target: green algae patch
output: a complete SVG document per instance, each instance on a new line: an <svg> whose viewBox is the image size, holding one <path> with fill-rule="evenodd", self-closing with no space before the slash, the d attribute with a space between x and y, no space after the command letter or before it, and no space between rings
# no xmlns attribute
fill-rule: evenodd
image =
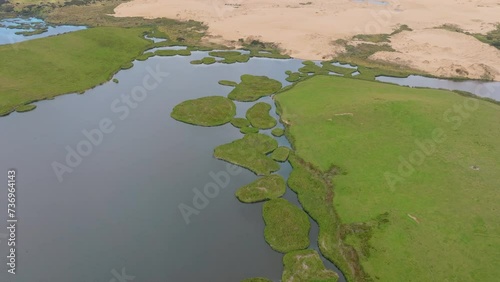
<svg viewBox="0 0 500 282"><path fill-rule="evenodd" d="M118 82L119 84L119 80L115 78L114 77L112 81L117 84Z"/></svg>
<svg viewBox="0 0 500 282"><path fill-rule="evenodd" d="M273 160L280 162L285 162L288 158L290 151L290 149L286 147L280 147L273 151L273 152L271 156Z"/></svg>
<svg viewBox="0 0 500 282"><path fill-rule="evenodd" d="M249 126L245 126L240 129L240 131L242 134L257 133L259 132L259 129L254 127Z"/></svg>
<svg viewBox="0 0 500 282"><path fill-rule="evenodd" d="M218 83L221 85L225 86L229 86L234 87L239 84L233 81L225 80L220 80Z"/></svg>
<svg viewBox="0 0 500 282"><path fill-rule="evenodd" d="M274 174L259 179L247 185L242 187L236 192L236 196L241 202L246 203L252 203L259 202L272 199L276 199L280 197L284 194L286 190L286 186L285 181L282 176Z"/></svg>
<svg viewBox="0 0 500 282"><path fill-rule="evenodd" d="M258 175L268 175L273 172L278 171L281 166L266 155L275 150L278 146L278 142L273 138L264 134L254 133L249 133L242 138L227 144L221 145L215 148L214 153L215 157L246 168Z"/></svg>
<svg viewBox="0 0 500 282"><path fill-rule="evenodd" d="M276 137L280 137L284 135L285 132L284 129L280 128L274 128L271 132L272 135Z"/></svg>
<svg viewBox="0 0 500 282"><path fill-rule="evenodd" d="M254 105L247 111L246 116L250 122L252 126L257 128L264 129L268 129L272 128L276 126L277 122L274 118L269 115L269 111L273 108L268 104L263 102L259 102Z"/></svg>
<svg viewBox="0 0 500 282"><path fill-rule="evenodd" d="M179 121L194 125L205 126L218 126L230 122L236 113L236 106L232 101L224 97L218 96L210 96L191 100L185 101L175 106L171 114L171 117Z"/></svg>
<svg viewBox="0 0 500 282"><path fill-rule="evenodd" d="M299 250L301 251L296 251L285 254L283 258L284 268L281 281L285 282L302 281L334 282L338 281L338 275L333 271L326 269L318 253L314 250Z"/></svg>
<svg viewBox="0 0 500 282"><path fill-rule="evenodd" d="M242 280L241 282L274 282L271 280L266 278L260 277L256 277L254 278L250 278Z"/></svg>
<svg viewBox="0 0 500 282"><path fill-rule="evenodd" d="M264 203L263 208L263 215L266 226L264 232L265 238L269 245L275 250L282 253L286 253L307 248L310 244L309 239L310 222L306 213L301 209L282 198L277 198Z"/></svg>
<svg viewBox="0 0 500 282"><path fill-rule="evenodd" d="M183 56L189 56L191 55L191 51L189 50L156 50L154 54L158 56L178 56L176 55Z"/></svg>
<svg viewBox="0 0 500 282"><path fill-rule="evenodd" d="M233 118L231 121L231 123L234 127L239 128L247 127L251 124L250 123L246 118Z"/></svg>
<svg viewBox="0 0 500 282"><path fill-rule="evenodd" d="M30 104L26 105L22 105L16 108L16 111L20 113L24 112L28 112L34 110L36 107L36 105Z"/></svg>
<svg viewBox="0 0 500 282"><path fill-rule="evenodd" d="M250 58L250 56L246 54L241 54L240 52L236 51L213 51L208 54L211 56L222 58L224 59L219 62L228 64L237 63L243 63L247 62Z"/></svg>
<svg viewBox="0 0 500 282"><path fill-rule="evenodd" d="M229 93L228 97L233 100L239 101L246 102L254 101L262 97L271 95L281 89L282 85L279 81L264 76L242 75L241 78L241 82L236 86L234 90Z"/></svg>

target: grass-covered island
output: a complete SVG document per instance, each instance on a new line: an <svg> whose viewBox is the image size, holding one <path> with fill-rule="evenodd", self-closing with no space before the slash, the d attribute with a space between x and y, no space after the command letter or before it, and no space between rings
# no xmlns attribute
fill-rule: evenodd
<svg viewBox="0 0 500 282"><path fill-rule="evenodd" d="M281 89L282 85L279 81L264 76L242 75L241 78L241 82L235 86L235 88L229 93L228 97L233 100L239 101L246 102L254 101L262 97L271 95Z"/></svg>
<svg viewBox="0 0 500 282"><path fill-rule="evenodd" d="M271 132L272 135L276 137L280 137L284 135L285 132L284 129L280 128L274 128Z"/></svg>
<svg viewBox="0 0 500 282"><path fill-rule="evenodd" d="M253 182L238 189L236 193L236 197L242 202L247 203L253 203L271 199L275 199L280 197L284 194L286 190L286 186L285 181L282 176L274 174L272 175L266 176L256 180Z"/></svg>
<svg viewBox="0 0 500 282"><path fill-rule="evenodd" d="M298 193L299 199L304 208L320 225L319 245L323 254L341 268L350 281L496 281L500 274L497 261L500 244L500 227L498 223L500 195L498 191L500 159L499 132L500 106L484 100L463 96L451 91L409 88L375 82L327 76L317 76L297 84L291 89L275 96L296 152L289 157L294 169L288 181L290 187Z"/></svg>
<svg viewBox="0 0 500 282"><path fill-rule="evenodd" d="M260 133L248 133L242 138L227 144L221 145L215 148L214 155L215 157L249 169L258 175L268 175L280 169L279 164L265 154L267 154L273 151L278 147L278 143L274 138Z"/></svg>
<svg viewBox="0 0 500 282"><path fill-rule="evenodd" d="M264 232L265 238L269 245L275 250L279 252L286 253L297 250L301 250L307 248L310 243L309 239L310 223L307 214L301 209L284 199L280 198L263 203L263 215L266 226Z"/></svg>
<svg viewBox="0 0 500 282"><path fill-rule="evenodd" d="M263 102L258 102L249 109L246 114L247 119L249 120L252 126L257 128L264 129L268 129L272 128L276 126L277 122L269 113L272 107L268 104Z"/></svg>
<svg viewBox="0 0 500 282"><path fill-rule="evenodd" d="M207 97L204 97L192 100L185 101L175 106L171 114L172 118L190 124L204 126L217 126L225 124L232 120L236 113L236 106L231 100L220 96L211 96Z"/></svg>
<svg viewBox="0 0 500 282"><path fill-rule="evenodd" d="M234 127L239 128L249 127L250 126L250 122L245 118L233 118L230 122Z"/></svg>
<svg viewBox="0 0 500 282"><path fill-rule="evenodd" d="M290 151L290 149L286 147L280 147L273 151L273 152L271 156L275 161L281 162L285 162L288 158Z"/></svg>

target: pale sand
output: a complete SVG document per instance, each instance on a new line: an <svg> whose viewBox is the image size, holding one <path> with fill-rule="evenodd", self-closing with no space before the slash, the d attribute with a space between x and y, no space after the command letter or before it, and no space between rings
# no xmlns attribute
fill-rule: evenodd
<svg viewBox="0 0 500 282"><path fill-rule="evenodd" d="M220 39L236 41L241 38L254 38L265 41L278 43L292 57L312 60L333 58L339 49L332 42L337 39L346 39L357 34L389 33L400 24L406 24L414 30L394 36L391 40L396 53L385 52L373 55L374 59L395 61L401 63L408 63L413 67L436 75L451 76L456 69L463 69L462 74L472 78L481 78L485 73L485 68L496 80L500 80L500 52L496 49L478 41L473 37L451 32L432 29L443 24L455 24L467 31L483 33L493 29L495 23L500 22L500 0L410 0L388 1L389 5L378 5L371 2L359 2L348 0L311 0L312 4L305 4L308 0L134 0L119 6L114 10L117 17L140 16L148 18L163 17L184 20L191 19L207 23L212 40Z"/></svg>

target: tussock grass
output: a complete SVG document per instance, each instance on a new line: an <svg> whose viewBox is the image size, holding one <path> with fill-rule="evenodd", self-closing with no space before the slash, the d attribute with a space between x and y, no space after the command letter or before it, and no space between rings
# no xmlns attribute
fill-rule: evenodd
<svg viewBox="0 0 500 282"><path fill-rule="evenodd" d="M218 126L230 122L236 113L236 106L232 101L224 97L218 96L210 96L197 99L185 101L175 106L171 114L172 118L185 123L202 126Z"/></svg>
<svg viewBox="0 0 500 282"><path fill-rule="evenodd" d="M250 122L245 118L234 118L231 120L231 124L237 128L241 128L250 126Z"/></svg>
<svg viewBox="0 0 500 282"><path fill-rule="evenodd" d="M266 226L264 232L265 238L269 245L275 250L282 253L287 253L293 251L305 249L309 246L309 237L310 223L307 214L301 209L284 199L280 198L263 203L263 215Z"/></svg>
<svg viewBox="0 0 500 282"><path fill-rule="evenodd" d="M284 135L284 129L280 128L274 128L271 132L272 135L276 137L280 137Z"/></svg>
<svg viewBox="0 0 500 282"><path fill-rule="evenodd" d="M273 152L271 156L273 159L274 160L280 162L285 162L288 158L290 151L290 149L286 147L280 147L273 151Z"/></svg>
<svg viewBox="0 0 500 282"><path fill-rule="evenodd" d="M259 129L254 127L249 126L245 126L240 129L240 132L243 134L255 133L259 133Z"/></svg>
<svg viewBox="0 0 500 282"><path fill-rule="evenodd" d="M236 85L234 90L229 93L228 97L233 100L239 101L246 102L254 101L262 97L271 95L281 89L282 85L279 81L264 76L242 75L241 78L241 82L237 85Z"/></svg>
<svg viewBox="0 0 500 282"><path fill-rule="evenodd" d="M233 82L235 81L224 80L220 80L218 83L221 85L234 87L239 83Z"/></svg>
<svg viewBox="0 0 500 282"><path fill-rule="evenodd" d="M227 144L221 145L215 148L214 155L215 157L246 168L258 175L268 175L276 171L281 167L274 161L265 155L275 150L278 146L277 141L273 138L266 135L255 133L249 133L242 138Z"/></svg>
<svg viewBox="0 0 500 282"><path fill-rule="evenodd" d="M24 112L28 112L34 110L36 107L37 106L33 104L30 104L26 105L22 105L17 107L16 110L16 111L20 113Z"/></svg>
<svg viewBox="0 0 500 282"><path fill-rule="evenodd" d="M284 194L286 190L286 186L285 181L282 176L274 174L267 176L263 177L249 184L244 186L237 190L236 196L241 202L246 203L252 203L259 202L267 200L279 198Z"/></svg>
<svg viewBox="0 0 500 282"><path fill-rule="evenodd" d="M246 116L249 121L253 127L261 129L268 129L272 128L276 126L277 122L269 113L272 107L268 104L263 102L259 102L254 105L247 111Z"/></svg>
<svg viewBox="0 0 500 282"><path fill-rule="evenodd" d="M283 259L284 265L284 269L282 277L282 282L309 281L334 282L338 281L338 275L334 272L325 268L318 253L314 250L302 250L300 251L296 251L285 254Z"/></svg>

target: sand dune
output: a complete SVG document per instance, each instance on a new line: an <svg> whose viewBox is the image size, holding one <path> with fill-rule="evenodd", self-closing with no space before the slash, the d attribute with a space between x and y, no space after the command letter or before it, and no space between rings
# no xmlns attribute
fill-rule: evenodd
<svg viewBox="0 0 500 282"><path fill-rule="evenodd" d="M500 2L496 0L426 0L414 1L407 0L381 1L369 0L363 1L339 0L242 0L134 0L116 7L115 12L117 17L140 16L149 18L164 17L185 20L192 19L204 22L209 25L209 33L214 39L218 37L227 40L252 37L267 41L279 43L291 56L303 59L324 59L333 57L337 50L331 41L341 38L345 39L357 34L390 33L398 24L406 24L415 30L395 36L391 40L396 53L374 54L375 59L406 63L410 62L412 66L435 74L446 75L457 66L466 70L462 73L472 78L478 78L484 75L486 69L500 81L499 51L469 36L445 31L437 31L431 28L444 24L455 24L467 31L483 33L493 29L495 24L500 21ZM454 52L448 51L450 47Z"/></svg>

